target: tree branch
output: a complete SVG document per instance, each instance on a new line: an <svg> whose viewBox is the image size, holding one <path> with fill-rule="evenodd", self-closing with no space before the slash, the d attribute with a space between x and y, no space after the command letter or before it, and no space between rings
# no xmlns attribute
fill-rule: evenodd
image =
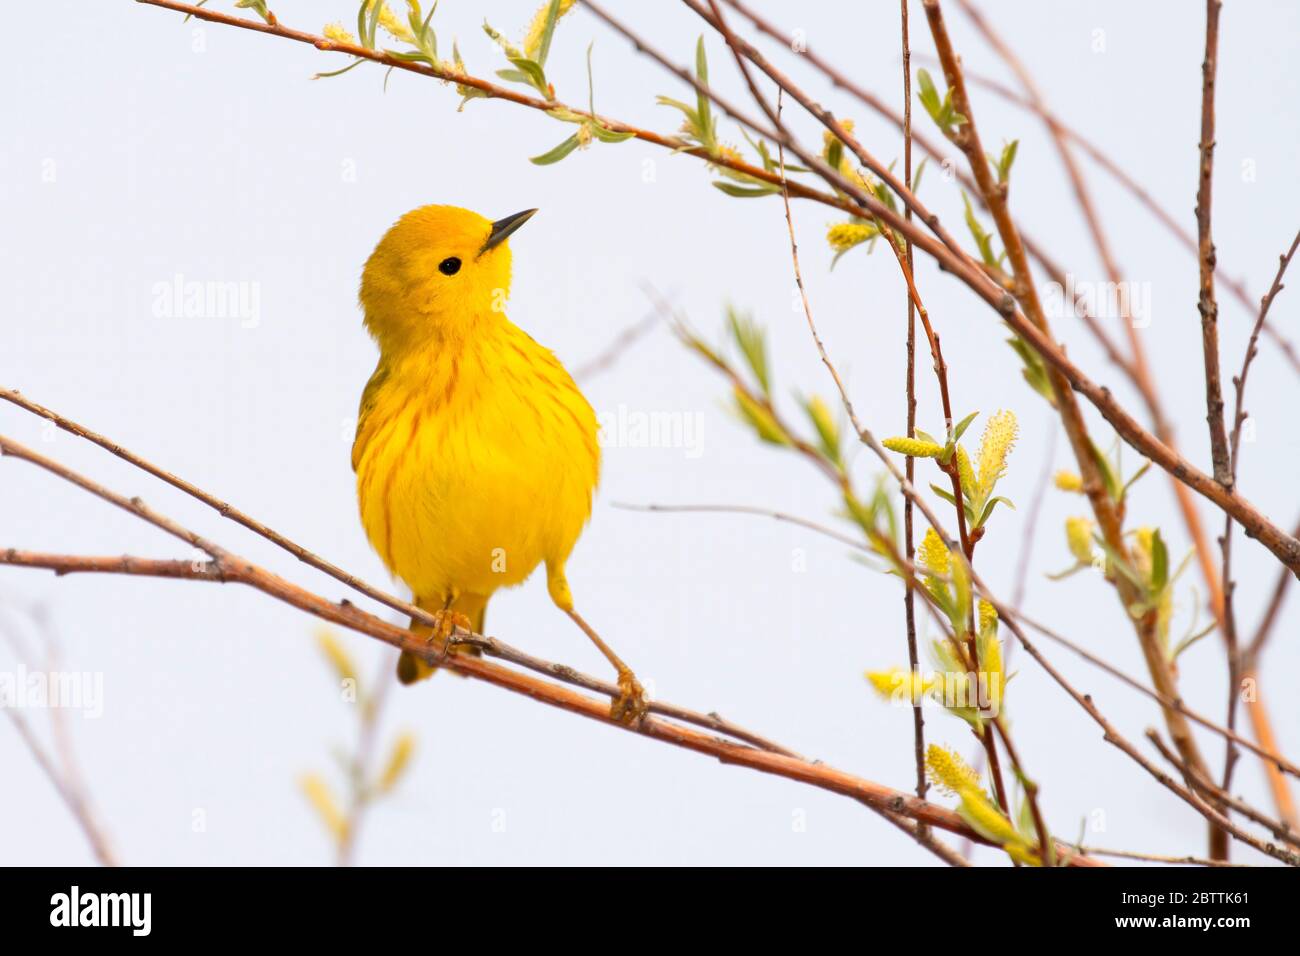
<svg viewBox="0 0 1300 956"><path fill-rule="evenodd" d="M1200 285L1198 307L1201 317L1208 422L1215 480L1229 490L1233 485L1224 417L1217 328L1218 310L1214 287L1215 251L1212 235L1213 152L1215 143L1215 92L1219 23L1221 0L1206 0L1206 33L1202 88L1199 178L1196 207L1198 234Z"/></svg>
<svg viewBox="0 0 1300 956"><path fill-rule="evenodd" d="M812 200L860 216L867 215L881 219L938 261L939 265L969 286L1044 358L1099 410L1128 444L1229 513L1288 567L1300 575L1300 543L1275 525L1248 501L1223 489L1213 478L1200 472L1139 425L1113 398L1108 389L1093 382L1064 355L1051 339L1028 322L1005 291L979 270L922 230L852 184L845 182L814 156L811 167L847 194L846 200L793 182L789 186L792 197ZM542 111L571 107L526 96L474 77L395 59L382 53L251 20L243 20L170 0L137 0L200 18L310 44L324 50L335 50L413 72L474 87L492 96ZM715 156L687 143L601 117L600 121L612 130L632 133L636 138L720 164L779 187L780 176L724 156ZM694 84L711 96L709 88ZM581 109L571 112L587 116Z"/></svg>

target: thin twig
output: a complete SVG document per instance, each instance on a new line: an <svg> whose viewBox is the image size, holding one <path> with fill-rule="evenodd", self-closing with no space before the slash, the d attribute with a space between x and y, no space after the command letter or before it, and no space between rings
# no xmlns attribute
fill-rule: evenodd
<svg viewBox="0 0 1300 956"><path fill-rule="evenodd" d="M1207 411L1214 479L1229 490L1233 487L1222 394L1217 324L1218 312L1214 283L1216 255L1212 234L1213 153L1215 144L1215 94L1219 24L1222 0L1206 0L1206 28L1205 51L1202 67L1201 129L1199 147L1199 172L1196 211L1198 237L1200 285L1198 308L1201 316Z"/></svg>
<svg viewBox="0 0 1300 956"><path fill-rule="evenodd" d="M63 707L56 701L50 701L51 727L59 756L57 761L50 756L17 706L0 704L24 744L67 808L85 837L96 860L104 867L117 867L119 863L105 829L97 817L73 754L64 719ZM49 670L57 671L57 649L51 635L46 633L46 643L50 658ZM15 635L8 643L23 662L31 665L24 648ZM28 615L37 626L43 625L39 609L33 607ZM6 638L11 637L6 626L4 630Z"/></svg>
<svg viewBox="0 0 1300 956"><path fill-rule="evenodd" d="M361 700L360 724L356 750L350 759L348 768L351 785L350 801L337 851L338 866L348 867L353 865L361 826L373 801L369 785L370 772L373 765L379 726L389 691L396 680L394 661L385 654L376 670L375 685L378 689L373 696L367 696Z"/></svg>
<svg viewBox="0 0 1300 956"><path fill-rule="evenodd" d="M1191 865L1215 868L1247 868L1251 865L1191 856L1176 856L1149 854L1130 851L1100 848L1075 843L1073 850L1095 856L1105 856L1138 861L1162 863L1176 865Z"/></svg>
<svg viewBox="0 0 1300 956"><path fill-rule="evenodd" d="M1210 780L1193 770L1165 744L1158 731L1149 727L1145 733L1164 759L1176 768L1195 789L1219 805L1230 808L1266 828L1282 841L1300 849L1300 837L1285 823L1271 818L1217 786Z"/></svg>
<svg viewBox="0 0 1300 956"><path fill-rule="evenodd" d="M1258 657L1265 643L1273 632L1290 585L1294 577L1286 568L1280 569L1268 603L1247 650L1247 658L1253 664ZM1300 521L1295 526L1295 534L1300 537Z"/></svg>
<svg viewBox="0 0 1300 956"><path fill-rule="evenodd" d="M908 0L900 0L903 92L904 110L903 136L904 148L904 180L910 190L913 183L911 109L910 50ZM906 297L907 326L905 352L906 356L905 410L906 420L906 434L909 439L915 438L917 401L915 387L916 349L916 305L909 291ZM925 764L924 718L920 701L913 701L913 734L917 797L924 799L928 787ZM919 660L915 612L915 591L909 584L904 590L906 640L910 670L914 673L919 670ZM906 560L911 563L915 561L914 507L910 499L904 498L904 543ZM905 473L909 482L915 481L915 459L909 455L905 462ZM914 275L914 253L910 242L906 250L907 270ZM913 211L909 205L905 210L905 220L911 222Z"/></svg>
<svg viewBox="0 0 1300 956"><path fill-rule="evenodd" d="M1234 604L1235 586L1231 570L1233 520L1227 516L1221 542L1222 554L1223 610L1224 637L1228 647L1229 671L1226 724L1231 729L1235 729L1238 700L1241 695L1243 676L1248 671L1253 678L1258 665L1252 648L1244 656L1240 648ZM1279 257L1279 266L1272 284L1261 301L1259 313L1248 341L1240 373L1232 379L1235 393L1232 431L1230 435L1230 482L1234 487L1237 480L1243 427L1248 416L1244 404L1244 394L1249 371L1258 350L1258 340L1273 301L1283 287L1282 282L1286 270L1300 245L1300 231L1287 251ZM1292 828L1300 828L1290 787L1273 772L1269 772L1268 779L1279 814ZM1229 792L1238 754L1235 744L1229 739L1226 749L1221 788ZM1254 718L1259 708L1259 695L1255 693L1250 706L1250 713Z"/></svg>
<svg viewBox="0 0 1300 956"><path fill-rule="evenodd" d="M591 359L576 367L572 373L574 381L582 382L608 369L642 337L650 331L659 321L658 313L652 311L625 328L611 341L607 347Z"/></svg>

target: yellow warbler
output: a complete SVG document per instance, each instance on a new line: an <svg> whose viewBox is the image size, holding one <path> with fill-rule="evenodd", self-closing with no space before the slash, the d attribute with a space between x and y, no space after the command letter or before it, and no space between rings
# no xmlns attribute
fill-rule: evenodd
<svg viewBox="0 0 1300 956"><path fill-rule="evenodd" d="M503 309L510 287L511 253L506 240L537 211L528 210L494 222L465 209L431 204L407 213L387 231L365 265L359 294L367 328L379 346L380 358L362 396L352 457L362 521L369 540L389 570L410 587L416 605L438 617L438 637L448 638L454 624L482 633L486 603L497 589L520 584L544 561L551 600L578 623L618 670L622 695L612 706L614 717L631 720L644 711L644 695L632 673L576 613L564 565L589 516L599 470L596 415L556 356L507 319ZM435 669L420 657L404 652L397 671L404 684L426 677Z"/></svg>

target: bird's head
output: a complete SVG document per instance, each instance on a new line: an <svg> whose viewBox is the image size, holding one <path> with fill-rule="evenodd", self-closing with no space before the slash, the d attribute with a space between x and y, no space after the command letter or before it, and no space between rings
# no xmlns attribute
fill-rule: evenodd
<svg viewBox="0 0 1300 956"><path fill-rule="evenodd" d="M404 214L385 234L364 266L360 294L367 327L383 350L400 350L436 340L471 336L477 325L499 319L509 292L512 256L506 239L537 211L533 208L493 222L469 210L450 206L428 205Z"/></svg>

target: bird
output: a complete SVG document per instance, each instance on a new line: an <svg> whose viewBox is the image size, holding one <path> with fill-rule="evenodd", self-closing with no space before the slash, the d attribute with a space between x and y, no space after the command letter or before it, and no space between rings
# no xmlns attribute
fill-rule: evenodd
<svg viewBox="0 0 1300 956"><path fill-rule="evenodd" d="M494 221L469 210L449 205L425 205L404 214L385 232L363 267L359 295L365 327L379 348L378 362L362 393L352 454L361 522L370 543L390 573L409 587L415 605L434 617L434 627L412 619L411 630L455 653L474 653L478 649L455 641L456 627L482 635L487 603L498 589L520 585L544 563L550 600L576 623L616 669L619 692L611 701L611 717L626 724L640 719L647 707L644 689L632 671L577 611L564 566L590 517L601 465L597 417L562 362L506 316L513 257L507 240L538 211L532 208ZM398 680L408 685L433 674L438 656L403 652L398 663Z"/></svg>

